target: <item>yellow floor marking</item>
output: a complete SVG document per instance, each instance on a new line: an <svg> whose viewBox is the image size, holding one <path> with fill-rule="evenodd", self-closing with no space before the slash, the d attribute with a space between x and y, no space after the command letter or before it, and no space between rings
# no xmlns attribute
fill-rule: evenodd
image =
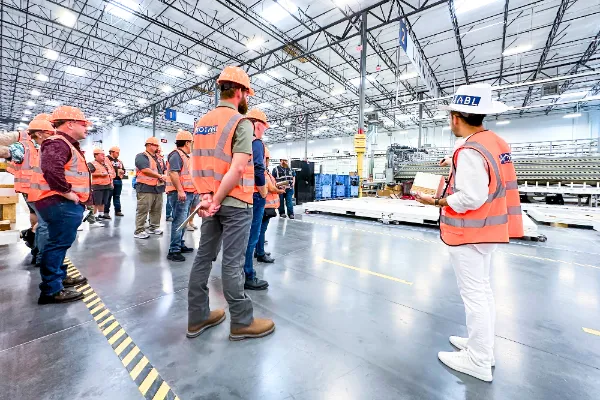
<svg viewBox="0 0 600 400"><path fill-rule="evenodd" d="M109 322L113 320L114 320L114 316L111 315L111 316L105 319L105 320L98 324L98 325L101 329L102 327L103 326Z"/></svg>
<svg viewBox="0 0 600 400"><path fill-rule="evenodd" d="M142 383L139 387L140 392L145 396L148 390L158 375L158 372L153 368L149 373Z"/></svg>
<svg viewBox="0 0 600 400"><path fill-rule="evenodd" d="M144 356L133 369L130 374L133 380L137 379L137 378L143 369L148 363L148 359Z"/></svg>
<svg viewBox="0 0 600 400"><path fill-rule="evenodd" d="M155 395L152 400L164 400L169 390L169 386L163 381L161 385Z"/></svg>
<svg viewBox="0 0 600 400"><path fill-rule="evenodd" d="M87 307L90 308L94 305L100 302L102 300L99 297L94 300L86 304Z"/></svg>
<svg viewBox="0 0 600 400"><path fill-rule="evenodd" d="M132 341L131 337L128 337L115 349L115 353L119 356L124 350Z"/></svg>
<svg viewBox="0 0 600 400"><path fill-rule="evenodd" d="M322 258L318 258L319 261L326 262L335 265L365 273L386 279L394 281L408 285L413 285L413 282L411 282L390 276L364 269L333 261Z"/></svg>
<svg viewBox="0 0 600 400"><path fill-rule="evenodd" d="M117 340L125 334L125 330L122 328L118 331L108 340L109 344L113 345Z"/></svg>
<svg viewBox="0 0 600 400"><path fill-rule="evenodd" d="M110 310L106 309L98 315L94 317L94 320L97 321L104 317L104 316L110 312L108 311Z"/></svg>
<svg viewBox="0 0 600 400"><path fill-rule="evenodd" d="M76 291L81 292L88 289L89 288L90 288L89 284L87 284L84 286L76 289Z"/></svg>
<svg viewBox="0 0 600 400"><path fill-rule="evenodd" d="M90 311L90 313L93 315L97 313L95 312L97 312L105 306L103 305L105 304L102 303L98 304L95 308Z"/></svg>
<svg viewBox="0 0 600 400"><path fill-rule="evenodd" d="M95 292L90 295L86 297L84 297L83 301L87 303L90 300L98 296L97 295Z"/></svg>
<svg viewBox="0 0 600 400"><path fill-rule="evenodd" d="M122 361L123 364L126 368L129 364L135 357L139 352L140 351L138 347L136 345Z"/></svg>
<svg viewBox="0 0 600 400"><path fill-rule="evenodd" d="M105 337L107 335L119 325L118 321L115 320L110 326L102 331Z"/></svg>
<svg viewBox="0 0 600 400"><path fill-rule="evenodd" d="M598 336L600 336L600 331L594 330L595 329L586 328L582 328L585 333L586 331L586 333Z"/></svg>
<svg viewBox="0 0 600 400"><path fill-rule="evenodd" d="M88 294L94 291L92 288L89 289L83 292L83 294L87 296Z"/></svg>

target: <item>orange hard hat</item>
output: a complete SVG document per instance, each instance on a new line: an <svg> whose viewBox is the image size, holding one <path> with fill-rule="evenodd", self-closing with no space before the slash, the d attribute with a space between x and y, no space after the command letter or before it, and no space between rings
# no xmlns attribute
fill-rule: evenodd
<svg viewBox="0 0 600 400"><path fill-rule="evenodd" d="M222 84L224 82L231 82L239 84L248 89L248 94L254 97L255 93L250 84L250 79L248 75L242 68L235 66L226 66L218 78L217 81L218 84Z"/></svg>
<svg viewBox="0 0 600 400"><path fill-rule="evenodd" d="M43 113L37 115L32 119L35 120L43 120L50 121L51 117L51 114Z"/></svg>
<svg viewBox="0 0 600 400"><path fill-rule="evenodd" d="M99 154L104 154L104 153L103 149L99 148L95 148L93 151L93 153L94 155Z"/></svg>
<svg viewBox="0 0 600 400"><path fill-rule="evenodd" d="M193 141L193 137L191 133L189 131L181 130L177 133L176 137L176 141Z"/></svg>
<svg viewBox="0 0 600 400"><path fill-rule="evenodd" d="M264 123L267 127L268 128L270 127L269 123L268 123L266 115L264 112L257 108L254 108L247 112L246 117L250 119L257 120Z"/></svg>
<svg viewBox="0 0 600 400"><path fill-rule="evenodd" d="M148 137L145 143L146 145L149 144L160 146L159 144L159 140L155 137Z"/></svg>
<svg viewBox="0 0 600 400"><path fill-rule="evenodd" d="M109 151L110 152L119 152L120 150L120 148L118 146L114 146L110 148Z"/></svg>
<svg viewBox="0 0 600 400"><path fill-rule="evenodd" d="M54 132L54 128L51 123L47 120L41 119L36 117L29 123L28 128L28 130L31 131L35 130L48 131Z"/></svg>
<svg viewBox="0 0 600 400"><path fill-rule="evenodd" d="M266 146L265 148L265 158L270 158L270 152L268 148Z"/></svg>
<svg viewBox="0 0 600 400"><path fill-rule="evenodd" d="M76 121L80 121L85 122L88 127L92 125L92 123L86 119L84 114L79 108L70 106L58 106L52 113L50 120L50 122L53 122L61 120Z"/></svg>

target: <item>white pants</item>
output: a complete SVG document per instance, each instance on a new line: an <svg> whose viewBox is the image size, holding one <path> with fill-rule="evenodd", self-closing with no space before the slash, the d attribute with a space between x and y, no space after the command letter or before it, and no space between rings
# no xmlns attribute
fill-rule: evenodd
<svg viewBox="0 0 600 400"><path fill-rule="evenodd" d="M495 302L490 283L491 256L497 245L467 245L448 247L461 296L465 306L468 335L467 351L471 359L477 366L490 367L493 356L495 324Z"/></svg>

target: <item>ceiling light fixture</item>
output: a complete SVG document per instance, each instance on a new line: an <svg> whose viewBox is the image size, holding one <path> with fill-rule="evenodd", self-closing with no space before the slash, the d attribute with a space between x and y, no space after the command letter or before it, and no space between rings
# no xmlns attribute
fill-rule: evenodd
<svg viewBox="0 0 600 400"><path fill-rule="evenodd" d="M345 87L339 87L332 89L330 93L333 96L337 96L346 93L346 91Z"/></svg>
<svg viewBox="0 0 600 400"><path fill-rule="evenodd" d="M108 117L107 115L106 119L109 121L113 121L114 119L114 117L109 115Z"/></svg>
<svg viewBox="0 0 600 400"><path fill-rule="evenodd" d="M47 105L56 107L60 105L61 103L57 100L46 100L45 103Z"/></svg>
<svg viewBox="0 0 600 400"><path fill-rule="evenodd" d="M187 103L194 106L198 106L203 103L200 100L196 99L191 99L193 100L189 100Z"/></svg>
<svg viewBox="0 0 600 400"><path fill-rule="evenodd" d="M291 122L289 121L285 121L283 124L283 126L287 126L286 127L291 125Z"/></svg>
<svg viewBox="0 0 600 400"><path fill-rule="evenodd" d="M337 113L333 116L338 118L340 117L343 117L343 114L340 112Z"/></svg>
<svg viewBox="0 0 600 400"><path fill-rule="evenodd" d="M24 109L23 114L27 115L31 115L33 113L29 110L25 110Z"/></svg>
<svg viewBox="0 0 600 400"><path fill-rule="evenodd" d="M293 135L292 134L288 134L284 137L288 139L294 138L293 137Z"/></svg>
<svg viewBox="0 0 600 400"><path fill-rule="evenodd" d="M559 96L562 98L581 98L587 95L588 93L588 91L578 91L580 92L576 92L564 93Z"/></svg>
<svg viewBox="0 0 600 400"><path fill-rule="evenodd" d="M314 140L309 140L309 142L307 143L311 144L315 142Z"/></svg>
<svg viewBox="0 0 600 400"><path fill-rule="evenodd" d="M205 75L208 73L209 69L206 65L201 65L197 67L196 67L194 71L197 75Z"/></svg>
<svg viewBox="0 0 600 400"><path fill-rule="evenodd" d="M36 75L36 79L43 82L47 82L49 79L50 78L46 75L39 73Z"/></svg>
<svg viewBox="0 0 600 400"><path fill-rule="evenodd" d="M39 96L40 94L41 96L41 92L37 91L39 90L34 89L32 90L31 90L30 94L35 97Z"/></svg>
<svg viewBox="0 0 600 400"><path fill-rule="evenodd" d="M265 39L263 37L259 36L255 36L251 38L246 42L246 47L250 50L255 50L265 43Z"/></svg>
<svg viewBox="0 0 600 400"><path fill-rule="evenodd" d="M114 102L114 106L115 105L119 107L124 107L126 104L122 101L118 100Z"/></svg>
<svg viewBox="0 0 600 400"><path fill-rule="evenodd" d="M286 108L293 106L294 104L296 104L291 101L286 99L283 103L282 106Z"/></svg>
<svg viewBox="0 0 600 400"><path fill-rule="evenodd" d="M130 111L126 108L122 108L118 110L120 111L119 112L122 114L126 114Z"/></svg>
<svg viewBox="0 0 600 400"><path fill-rule="evenodd" d="M270 124L270 128L276 128L280 126L276 123L278 122L275 122Z"/></svg>
<svg viewBox="0 0 600 400"><path fill-rule="evenodd" d="M162 87L161 85L161 90L165 93L169 93L173 91L173 88L171 86L167 85L163 85Z"/></svg>
<svg viewBox="0 0 600 400"><path fill-rule="evenodd" d="M28 121L30 119L28 117L24 116L20 118L22 119L20 120L24 121Z"/></svg>
<svg viewBox="0 0 600 400"><path fill-rule="evenodd" d="M174 67L169 67L164 70L164 72L165 74L172 77L178 78L182 76L183 76L184 72L181 70Z"/></svg>
<svg viewBox="0 0 600 400"><path fill-rule="evenodd" d="M502 121L498 121L497 120L496 125L507 125L511 123L512 122L508 120L504 120Z"/></svg>
<svg viewBox="0 0 600 400"><path fill-rule="evenodd" d="M532 49L532 45L530 44L523 44L525 45L520 45L504 50L503 55L504 56L509 56L518 54L526 52Z"/></svg>
<svg viewBox="0 0 600 400"><path fill-rule="evenodd" d="M373 106L370 106L366 108L365 107L364 112L373 112L375 110Z"/></svg>
<svg viewBox="0 0 600 400"><path fill-rule="evenodd" d="M571 113L563 116L563 118L567 119L578 118L582 116L582 114L580 113Z"/></svg>
<svg viewBox="0 0 600 400"><path fill-rule="evenodd" d="M61 8L58 12L58 16L57 21L61 24L68 27L74 27L77 22L77 15L68 10Z"/></svg>
<svg viewBox="0 0 600 400"><path fill-rule="evenodd" d="M86 75L86 71L84 69L73 66L66 66L64 69L65 73L67 73L73 75L82 77Z"/></svg>
<svg viewBox="0 0 600 400"><path fill-rule="evenodd" d="M139 11L140 6L137 2L130 0L115 0L115 2L123 6L128 9L125 9L114 4L107 4L105 11L115 16L125 20L130 20L136 16L130 11Z"/></svg>
<svg viewBox="0 0 600 400"><path fill-rule="evenodd" d="M36 104L36 103L30 100L31 101L27 101L26 104L26 105L30 107L34 107Z"/></svg>
<svg viewBox="0 0 600 400"><path fill-rule="evenodd" d="M273 80L272 77L265 73L260 73L262 74L255 75L256 78L261 80L265 82L268 82Z"/></svg>
<svg viewBox="0 0 600 400"><path fill-rule="evenodd" d="M272 105L270 103L266 102L259 104L255 107L262 109L267 109L272 107Z"/></svg>
<svg viewBox="0 0 600 400"><path fill-rule="evenodd" d="M289 16L297 11L297 7L294 3L289 0L278 0L276 3L265 9L262 13L263 18L264 18L270 22L273 23L277 22Z"/></svg>
<svg viewBox="0 0 600 400"><path fill-rule="evenodd" d="M319 119L317 120L325 120L329 117L325 114L323 114L317 118Z"/></svg>
<svg viewBox="0 0 600 400"><path fill-rule="evenodd" d="M59 53L51 49L44 49L43 54L45 58L56 61L59 57Z"/></svg>
<svg viewBox="0 0 600 400"><path fill-rule="evenodd" d="M488 5L498 0L459 0L455 2L455 10L456 14L463 14Z"/></svg>
<svg viewBox="0 0 600 400"><path fill-rule="evenodd" d="M145 123L152 123L153 121L154 120L150 117L146 117L141 120L141 121Z"/></svg>
<svg viewBox="0 0 600 400"><path fill-rule="evenodd" d="M403 74L402 74L397 78L401 81L402 81L415 78L419 76L420 75L416 72L407 72Z"/></svg>
<svg viewBox="0 0 600 400"><path fill-rule="evenodd" d="M143 98L139 98L135 101L137 101L137 103L143 105L148 103L148 100L147 100Z"/></svg>
<svg viewBox="0 0 600 400"><path fill-rule="evenodd" d="M263 135L262 139L263 141L264 142L269 140L268 136Z"/></svg>

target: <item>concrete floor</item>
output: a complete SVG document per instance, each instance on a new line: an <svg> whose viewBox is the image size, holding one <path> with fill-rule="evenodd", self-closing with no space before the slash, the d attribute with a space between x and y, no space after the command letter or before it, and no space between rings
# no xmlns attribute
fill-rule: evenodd
<svg viewBox="0 0 600 400"><path fill-rule="evenodd" d="M600 391L600 337L583 332L582 327L600 330L600 234L595 231L539 227L549 237L546 243L519 242L501 247L494 257L493 282L497 304L497 320L494 383L488 384L450 370L437 361L437 351L453 349L447 339L452 334L466 335L464 310L445 248L434 229L411 226L386 226L368 221L324 216L301 216L295 221L274 219L268 230L268 249L277 260L273 265L257 264L258 274L271 283L268 291L252 293L256 315L275 319L277 330L271 337L253 341L229 342L227 322L195 339L186 339L187 285L191 262L171 263L166 260L168 234L144 241L133 239L134 196L127 194L123 198L125 217L108 223L108 227L80 232L69 257L180 399L446 399L598 399ZM28 248L21 244L0 248L0 399L139 399L142 395L81 302L65 305L37 306L39 271L29 265ZM227 306L221 292L220 269L217 261L209 283L212 307ZM412 282L412 286L323 261L324 259ZM187 235L196 248L199 236L196 231Z"/></svg>

